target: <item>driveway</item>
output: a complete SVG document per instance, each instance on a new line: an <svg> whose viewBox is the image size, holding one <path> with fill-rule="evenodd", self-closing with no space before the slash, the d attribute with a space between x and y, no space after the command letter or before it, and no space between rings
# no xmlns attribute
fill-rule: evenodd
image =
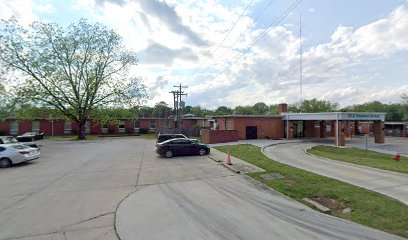
<svg viewBox="0 0 408 240"><path fill-rule="evenodd" d="M389 234L316 212L263 186L244 175L236 174L208 157L193 156L168 159L158 157L155 153L154 141L132 137L80 142L72 141L43 141L42 156L38 161L8 169L0 169L0 240L10 239L65 239L118 239L115 228L122 239L273 239L402 239Z"/></svg>
<svg viewBox="0 0 408 240"><path fill-rule="evenodd" d="M305 149L318 145L318 143L302 142L297 143L292 143L273 145L263 149L264 153L270 158L276 161L296 167L325 176L336 179L358 186L387 195L399 200L408 205L408 175L352 164L339 161L322 159L311 156L305 153Z"/></svg>
<svg viewBox="0 0 408 240"><path fill-rule="evenodd" d="M177 157L170 159L154 157L153 149L146 148L137 185L137 190L121 202L116 213L116 229L121 240L140 239L251 239L257 240L266 239L400 239L395 236L350 222L319 213L264 186L244 175L235 174L226 168L208 157Z"/></svg>

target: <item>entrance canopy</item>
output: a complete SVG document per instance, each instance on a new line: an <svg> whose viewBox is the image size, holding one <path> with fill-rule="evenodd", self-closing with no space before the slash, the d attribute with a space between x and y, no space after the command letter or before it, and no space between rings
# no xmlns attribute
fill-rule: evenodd
<svg viewBox="0 0 408 240"><path fill-rule="evenodd" d="M289 113L285 112L287 113L282 113L284 121L288 121L315 120L338 120L343 121L341 120L362 121L385 121L386 113L372 112L334 112L312 113Z"/></svg>

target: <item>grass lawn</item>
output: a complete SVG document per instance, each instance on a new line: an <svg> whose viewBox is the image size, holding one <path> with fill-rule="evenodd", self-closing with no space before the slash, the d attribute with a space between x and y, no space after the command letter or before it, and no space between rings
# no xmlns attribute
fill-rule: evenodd
<svg viewBox="0 0 408 240"><path fill-rule="evenodd" d="M69 141L79 141L78 138L78 136L69 135L67 136L49 136L46 138L50 140ZM98 139L98 137L94 135L86 135L86 139L84 140L94 140Z"/></svg>
<svg viewBox="0 0 408 240"><path fill-rule="evenodd" d="M224 146L215 148L226 153L229 147L231 155L246 161L266 170L269 173L278 173L284 177L280 179L270 180L264 180L261 176L266 172L258 173L251 173L247 175L298 201L307 204L302 199L306 197L313 198L319 197L333 199L342 204L342 207L347 207L351 208L351 212L347 214L332 212L331 214L338 217L346 219L374 228L397 235L408 238L408 207L402 203L384 195L333 179L316 174L280 163L271 160L261 153L261 148L251 145L234 145L228 147Z"/></svg>
<svg viewBox="0 0 408 240"><path fill-rule="evenodd" d="M157 137L155 133L150 133L146 134L141 134L139 135L143 138L150 139L156 139Z"/></svg>
<svg viewBox="0 0 408 240"><path fill-rule="evenodd" d="M309 153L322 157L346 162L356 164L397 172L401 173L408 174L408 157L401 157L400 161L396 161L393 159L393 155L379 153L365 150L357 148L341 148L329 146L317 146L308 150Z"/></svg>

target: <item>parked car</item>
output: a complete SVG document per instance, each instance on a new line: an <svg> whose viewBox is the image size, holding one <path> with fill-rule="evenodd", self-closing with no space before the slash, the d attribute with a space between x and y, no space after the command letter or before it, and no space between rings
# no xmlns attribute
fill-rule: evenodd
<svg viewBox="0 0 408 240"><path fill-rule="evenodd" d="M32 141L26 142L21 142L12 136L0 136L0 144L20 144L28 146L34 148L39 148L37 144L36 143Z"/></svg>
<svg viewBox="0 0 408 240"><path fill-rule="evenodd" d="M170 158L177 155L200 155L202 156L210 153L210 147L207 145L199 143L197 140L194 140L182 138L177 138L175 139L171 139L157 144L156 148L157 146L156 152L159 154L168 158Z"/></svg>
<svg viewBox="0 0 408 240"><path fill-rule="evenodd" d="M31 161L39 158L40 157L40 153L39 149L35 148L32 148L25 145L19 144L3 144L5 145L0 145L0 167L2 168L6 168L11 166L14 164Z"/></svg>
<svg viewBox="0 0 408 240"><path fill-rule="evenodd" d="M183 134L159 134L157 137L156 142L156 146L159 143L172 139L178 138L189 139Z"/></svg>
<svg viewBox="0 0 408 240"><path fill-rule="evenodd" d="M37 131L35 132L27 132L23 134L16 137L16 139L20 141L21 142L29 142L37 140L44 139L44 133L42 133Z"/></svg>

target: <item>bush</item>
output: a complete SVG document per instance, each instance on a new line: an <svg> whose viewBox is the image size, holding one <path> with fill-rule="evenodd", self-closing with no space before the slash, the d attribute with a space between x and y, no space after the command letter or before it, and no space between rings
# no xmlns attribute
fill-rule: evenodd
<svg viewBox="0 0 408 240"><path fill-rule="evenodd" d="M145 128L140 128L139 131L140 134L147 134L149 131L149 129Z"/></svg>

